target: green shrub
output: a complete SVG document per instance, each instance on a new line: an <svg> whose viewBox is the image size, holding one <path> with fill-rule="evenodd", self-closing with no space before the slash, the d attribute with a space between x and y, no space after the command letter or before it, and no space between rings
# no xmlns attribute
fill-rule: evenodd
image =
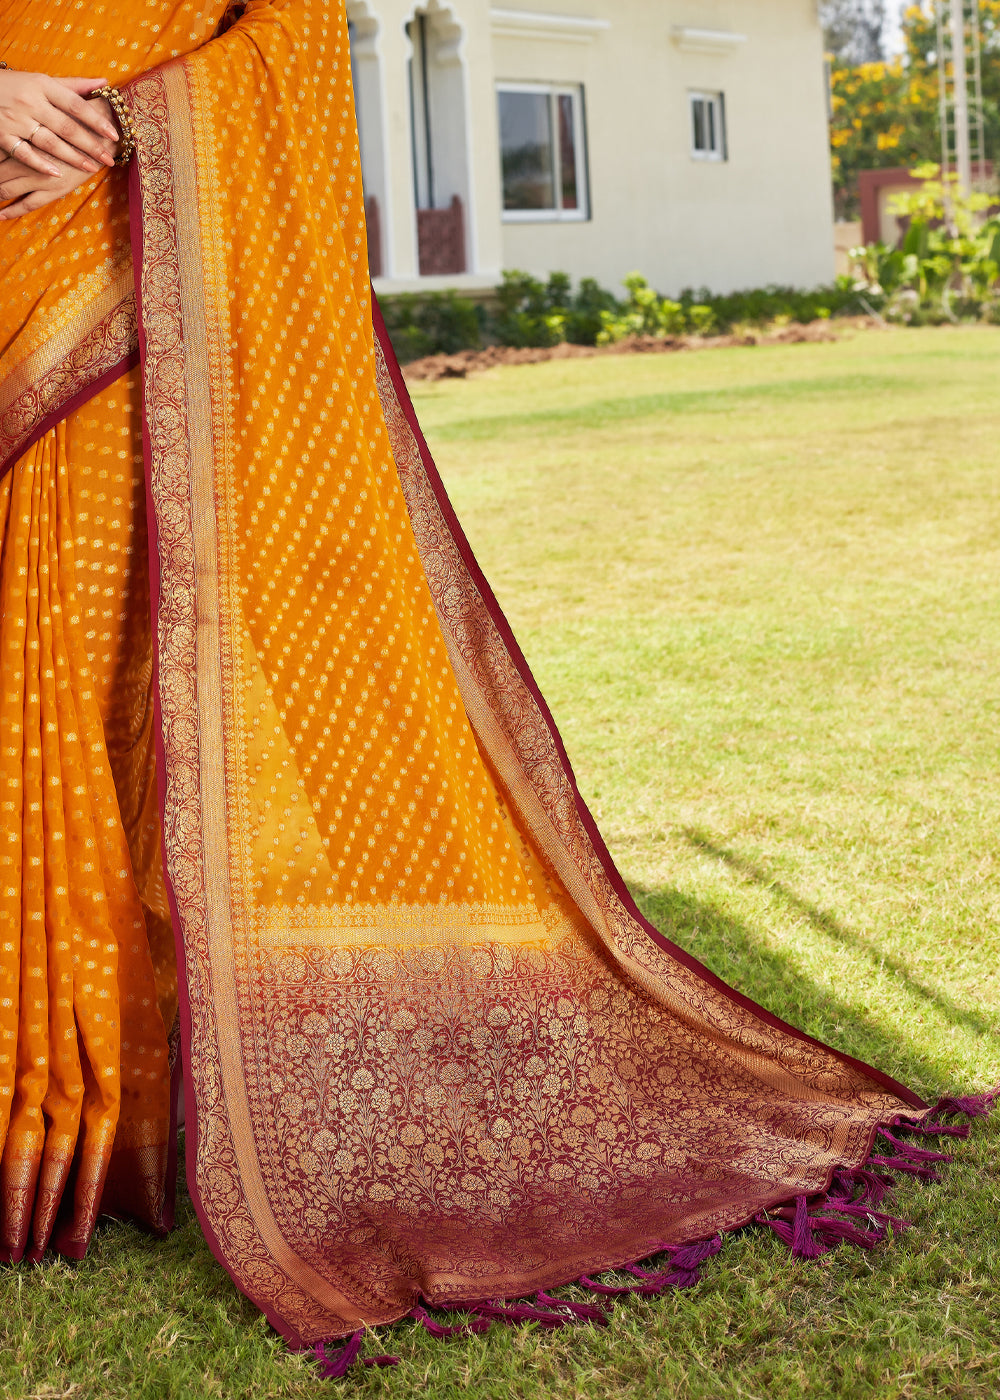
<svg viewBox="0 0 1000 1400"><path fill-rule="evenodd" d="M613 293L600 287L594 278L585 278L580 281L577 291L566 310L566 339L575 344L595 345L601 329L601 313L615 309L618 303Z"/></svg>
<svg viewBox="0 0 1000 1400"><path fill-rule="evenodd" d="M858 292L888 319L915 325L995 318L1000 288L1000 218L996 216L994 197L983 192L961 193L954 175L941 178L939 167L930 163L911 172L922 179L920 186L893 198L893 212L908 222L901 248L875 243L851 250Z"/></svg>
<svg viewBox="0 0 1000 1400"><path fill-rule="evenodd" d="M401 364L432 353L454 353L459 350L479 348L483 342L487 318L484 308L467 298L460 297L453 290L424 295L406 294L386 298L381 307L391 342Z"/></svg>
<svg viewBox="0 0 1000 1400"><path fill-rule="evenodd" d="M712 294L707 289L683 290L679 299L685 310L688 329L695 333L708 334L698 319L703 313L695 309L703 307L712 313L711 330L729 332L735 325L760 327L778 322L807 324L818 319L827 319L835 315L862 312L852 278L844 277L827 286L806 290L775 285L723 294Z"/></svg>
<svg viewBox="0 0 1000 1400"><path fill-rule="evenodd" d="M546 283L519 269L503 272L503 281L497 292L497 308L491 327L495 339L501 344L515 346L549 346L565 341L581 344L596 344L601 328L601 314L618 306L613 294L601 288L594 278L583 278L574 294L569 275L553 271Z"/></svg>
<svg viewBox="0 0 1000 1400"><path fill-rule="evenodd" d="M613 343L631 335L667 336L685 334L704 335L772 324L806 323L849 311L861 311L851 278L840 279L832 285L808 291L774 286L725 294L713 294L706 289L684 290L676 301L659 296L639 274L631 274L624 280L628 298L618 309L603 313L599 343Z"/></svg>
<svg viewBox="0 0 1000 1400"><path fill-rule="evenodd" d="M492 330L500 344L518 347L547 347L566 340L566 313L570 295L571 280L566 274L557 272L550 275L547 285L524 271L506 270L497 293L498 308L494 315Z"/></svg>
<svg viewBox="0 0 1000 1400"><path fill-rule="evenodd" d="M601 313L601 328L598 338L598 344L611 344L632 336L650 336L660 338L683 333L686 327L685 311L681 304L659 296L640 273L631 273L624 280L627 296L625 302L614 310L607 310Z"/></svg>
<svg viewBox="0 0 1000 1400"><path fill-rule="evenodd" d="M693 303L687 310L686 314L688 326L693 333L699 335L709 335L713 333L717 325L716 313L710 305L702 303Z"/></svg>
<svg viewBox="0 0 1000 1400"><path fill-rule="evenodd" d="M431 353L449 353L490 343L519 347L549 347L565 341L587 345L616 343L629 336L671 337L685 334L702 336L824 320L840 315L875 312L916 326L975 318L1000 324L1000 217L977 218L989 202L977 195L965 201L931 177L920 189L903 197L909 227L901 249L878 244L853 250L854 275L838 277L832 284L808 290L774 285L716 295L705 288L683 290L675 300L659 295L637 271L625 278L623 301L588 277L574 288L569 275L556 271L543 280L521 270L506 270L491 308L451 292L389 296L382 307L396 355L404 363Z"/></svg>

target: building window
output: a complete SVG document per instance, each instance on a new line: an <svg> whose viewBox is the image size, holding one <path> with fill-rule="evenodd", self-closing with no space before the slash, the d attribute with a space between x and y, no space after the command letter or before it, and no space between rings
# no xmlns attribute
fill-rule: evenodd
<svg viewBox="0 0 1000 1400"><path fill-rule="evenodd" d="M498 100L504 219L508 221L579 220L589 218L583 95L582 87L503 83L498 85Z"/></svg>
<svg viewBox="0 0 1000 1400"><path fill-rule="evenodd" d="M720 93L690 92L689 99L691 118L692 158L699 160L722 161L727 160L724 95Z"/></svg>

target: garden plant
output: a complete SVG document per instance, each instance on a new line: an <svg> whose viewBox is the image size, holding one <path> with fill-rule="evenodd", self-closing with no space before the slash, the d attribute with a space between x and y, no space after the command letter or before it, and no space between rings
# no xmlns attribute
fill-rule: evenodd
<svg viewBox="0 0 1000 1400"><path fill-rule="evenodd" d="M939 165L930 163L912 172L923 179L919 188L893 196L893 213L907 224L901 245L892 247L879 243L852 250L857 290L888 318L914 325L983 318L1000 324L1000 218L995 197L986 191L962 192L954 175L942 176Z"/></svg>

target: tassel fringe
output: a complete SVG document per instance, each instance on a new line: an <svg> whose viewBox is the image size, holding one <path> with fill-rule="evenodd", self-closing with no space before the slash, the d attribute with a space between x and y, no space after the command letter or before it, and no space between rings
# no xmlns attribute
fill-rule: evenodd
<svg viewBox="0 0 1000 1400"><path fill-rule="evenodd" d="M800 1194L789 1204L757 1214L754 1220L776 1234L796 1258L817 1259L842 1242L869 1250L884 1240L890 1230L898 1234L911 1223L877 1209L894 1187L894 1174L912 1175L927 1181L939 1180L934 1164L950 1162L949 1154L921 1147L898 1134L967 1138L970 1125L946 1122L949 1117L979 1118L989 1113L1000 1098L1000 1087L982 1095L942 1098L922 1124L900 1116L876 1132L893 1151L890 1156L872 1154L860 1168L836 1170L827 1192L811 1198ZM584 1274L576 1282L599 1301L585 1303L539 1291L533 1300L490 1300L439 1311L462 1314L462 1322L441 1324L419 1303L408 1315L432 1337L442 1339L486 1332L496 1321L512 1327L532 1323L544 1329L557 1329L578 1322L608 1325L608 1308L614 1298L657 1296L666 1290L691 1287L699 1281L701 1265L720 1251L723 1239L719 1235L695 1243L651 1250L667 1256L667 1266L655 1272L633 1263L614 1271L635 1281L606 1283ZM398 1365L400 1357L389 1355L360 1356L365 1330L357 1330L332 1354L322 1342L312 1348L322 1378L339 1379L356 1364L381 1367Z"/></svg>
<svg viewBox="0 0 1000 1400"><path fill-rule="evenodd" d="M325 1379L341 1379L359 1359L363 1365L383 1367L399 1365L399 1356L383 1355L360 1358L359 1353L365 1333L363 1329L355 1332L347 1340L341 1349L332 1355L327 1352L324 1343L318 1343L311 1352L319 1364L320 1376Z"/></svg>

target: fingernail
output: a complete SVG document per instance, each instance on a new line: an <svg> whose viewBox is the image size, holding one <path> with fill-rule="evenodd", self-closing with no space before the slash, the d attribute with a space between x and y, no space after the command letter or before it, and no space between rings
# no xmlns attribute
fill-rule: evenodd
<svg viewBox="0 0 1000 1400"><path fill-rule="evenodd" d="M100 166L92 160L86 159L85 160L84 168L92 172L95 172L100 169Z"/></svg>
<svg viewBox="0 0 1000 1400"><path fill-rule="evenodd" d="M114 166L114 157L106 153L102 154L101 158L105 165L112 167Z"/></svg>
<svg viewBox="0 0 1000 1400"><path fill-rule="evenodd" d="M57 176L61 173L58 167L51 165L47 167L47 172L54 176Z"/></svg>
<svg viewBox="0 0 1000 1400"><path fill-rule="evenodd" d="M103 127L103 132L106 136L115 141L119 140L119 134L117 130L108 124L104 129Z"/></svg>

